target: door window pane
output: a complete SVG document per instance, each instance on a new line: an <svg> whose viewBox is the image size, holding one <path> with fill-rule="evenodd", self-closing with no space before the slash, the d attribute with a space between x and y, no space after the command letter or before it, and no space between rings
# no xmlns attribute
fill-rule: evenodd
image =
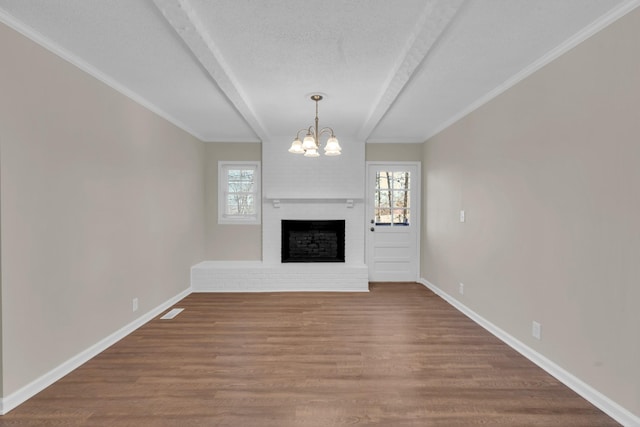
<svg viewBox="0 0 640 427"><path fill-rule="evenodd" d="M381 190L383 191L378 191L376 194L376 198L374 203L376 208L386 208L391 207L391 194L390 192L386 190Z"/></svg>
<svg viewBox="0 0 640 427"><path fill-rule="evenodd" d="M396 225L409 225L410 221L409 220L410 211L407 209L394 209L393 212L393 224Z"/></svg>
<svg viewBox="0 0 640 427"><path fill-rule="evenodd" d="M406 171L380 171L376 173L375 181L374 208L374 216L376 225L401 225L405 226L410 224L410 172Z"/></svg>
<svg viewBox="0 0 640 427"><path fill-rule="evenodd" d="M395 190L393 192L393 203L394 201L393 207L396 207L409 208L409 199L410 201L409 195L409 191L399 190L401 191Z"/></svg>

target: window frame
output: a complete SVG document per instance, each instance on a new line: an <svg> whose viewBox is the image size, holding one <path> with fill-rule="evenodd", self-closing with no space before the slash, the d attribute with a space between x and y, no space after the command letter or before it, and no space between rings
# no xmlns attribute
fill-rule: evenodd
<svg viewBox="0 0 640 427"><path fill-rule="evenodd" d="M260 161L218 161L218 224L261 224L261 172ZM255 214L245 215L226 215L228 198L227 197L229 185L229 169L239 169L252 169L254 172L254 191L252 192L255 206Z"/></svg>

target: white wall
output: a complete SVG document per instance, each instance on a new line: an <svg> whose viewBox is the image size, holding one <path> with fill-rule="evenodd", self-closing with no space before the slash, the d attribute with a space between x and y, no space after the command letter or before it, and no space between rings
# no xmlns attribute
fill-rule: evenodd
<svg viewBox="0 0 640 427"><path fill-rule="evenodd" d="M365 149L365 143L349 137L341 137L342 155L338 156L322 156L315 158L307 158L300 154L287 153L291 143L291 137L283 137L263 142L263 193L266 198L281 198L285 197L298 198L346 196L353 197L364 197L365 165L364 159Z"/></svg>
<svg viewBox="0 0 640 427"><path fill-rule="evenodd" d="M422 276L466 306L622 406L640 417L640 263L638 259L640 252L640 70L640 8L626 16L425 143L423 164L426 207L422 240ZM533 319L542 323L542 340L534 340L531 333ZM466 212L466 223L457 221L460 209ZM457 294L460 281L465 285L464 295Z"/></svg>

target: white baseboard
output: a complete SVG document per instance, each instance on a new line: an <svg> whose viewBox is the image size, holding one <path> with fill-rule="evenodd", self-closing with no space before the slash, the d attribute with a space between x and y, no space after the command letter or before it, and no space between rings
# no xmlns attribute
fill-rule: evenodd
<svg viewBox="0 0 640 427"><path fill-rule="evenodd" d="M640 426L640 418L595 389L547 358L526 345L497 326L487 320L460 302L425 279L421 277L418 282L422 284L488 331L571 389L598 408L623 425L629 427Z"/></svg>
<svg viewBox="0 0 640 427"><path fill-rule="evenodd" d="M83 351L74 356L60 365L8 396L0 399L0 415L4 415L33 396L46 388L126 336L158 315L171 306L191 293L191 289L189 288L144 314L132 322Z"/></svg>

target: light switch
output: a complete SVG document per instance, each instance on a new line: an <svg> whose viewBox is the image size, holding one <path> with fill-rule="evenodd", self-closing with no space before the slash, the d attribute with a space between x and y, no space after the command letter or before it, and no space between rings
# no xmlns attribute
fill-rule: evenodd
<svg viewBox="0 0 640 427"><path fill-rule="evenodd" d="M464 210L460 210L460 213L459 218L461 223L465 222L465 212Z"/></svg>

